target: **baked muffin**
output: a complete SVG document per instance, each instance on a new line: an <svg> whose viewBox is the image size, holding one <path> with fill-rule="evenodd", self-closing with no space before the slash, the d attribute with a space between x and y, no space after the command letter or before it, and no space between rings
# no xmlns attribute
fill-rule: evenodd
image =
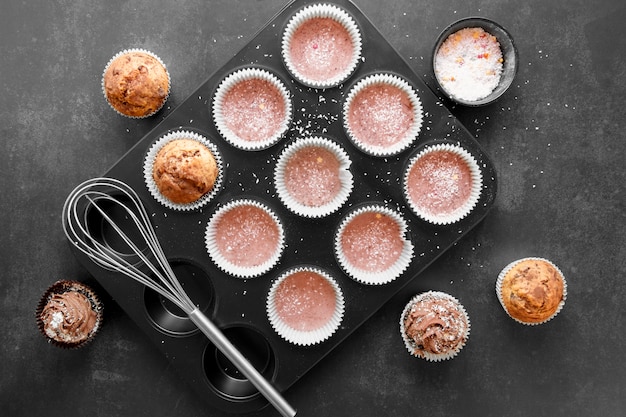
<svg viewBox="0 0 626 417"><path fill-rule="evenodd" d="M533 325L547 322L559 312L564 304L566 296L566 283L563 275L556 265L546 259L538 258L524 258L511 263L501 271L496 284L496 292L499 300L508 315L520 323Z"/></svg>
<svg viewBox="0 0 626 417"><path fill-rule="evenodd" d="M156 154L152 169L152 177L160 193L172 202L178 204L187 204L198 200L213 189L219 173L217 162L211 150L202 143L193 139L182 138L172 140L162 146Z"/></svg>
<svg viewBox="0 0 626 417"><path fill-rule="evenodd" d="M111 59L105 69L102 82L104 94L111 107L119 113L125 116L137 118L149 117L162 108L169 95L170 87L170 79L166 67L156 55L142 50L127 50L118 54Z"/></svg>
<svg viewBox="0 0 626 417"><path fill-rule="evenodd" d="M79 281L60 280L47 289L41 299L37 308L36 317L38 326L41 332L51 343L64 348L79 348L94 338L102 322L103 309L99 299L91 288Z"/></svg>
<svg viewBox="0 0 626 417"><path fill-rule="evenodd" d="M430 291L415 296L405 307L401 316L400 325L401 334L407 349L412 355L431 361L437 361L454 358L468 340L470 328L469 318L464 308L457 299L443 292Z"/></svg>

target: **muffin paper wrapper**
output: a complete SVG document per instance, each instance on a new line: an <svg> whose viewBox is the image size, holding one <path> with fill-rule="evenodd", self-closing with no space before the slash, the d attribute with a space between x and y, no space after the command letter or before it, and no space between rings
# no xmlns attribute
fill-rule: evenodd
<svg viewBox="0 0 626 417"><path fill-rule="evenodd" d="M539 257L526 257L514 261L505 266L499 274L496 281L495 290L497 297L503 309L510 318L521 324L529 326L534 326L546 323L558 315L564 306L567 294L567 284L564 276L561 270L553 263L547 259ZM518 319L510 315L503 301L501 292L503 279L508 272L517 264L526 260L534 260L545 261L555 268L560 275L563 281L563 297L559 305L553 314L545 320L538 322L526 322Z"/></svg>
<svg viewBox="0 0 626 417"><path fill-rule="evenodd" d="M268 293L266 304L267 317L272 327L280 337L293 344L303 346L307 346L320 343L331 337L339 327L342 321L345 309L345 303L343 294L338 284L329 274L317 267L305 266L301 266L292 268L284 273L275 280ZM288 276L301 271L310 271L318 274L325 278L332 286L335 291L336 299L335 311L327 323L323 326L317 329L309 331L298 330L291 327L281 319L276 309L274 302L274 297L279 286Z"/></svg>
<svg viewBox="0 0 626 417"><path fill-rule="evenodd" d="M335 235L335 240L334 244L336 257L343 270L354 280L362 284L371 285L382 285L393 281L399 277L408 267L413 259L414 249L411 240L406 238L407 225L403 217L397 212L381 205L369 205L355 210L346 216L342 221ZM401 253L395 263L385 270L381 271L369 271L361 269L350 263L343 252L341 239L346 226L357 216L367 212L380 213L390 217L399 225L400 233L404 243Z"/></svg>
<svg viewBox="0 0 626 417"><path fill-rule="evenodd" d="M216 145L200 134L190 131L182 130L168 133L157 140L149 149L144 160L144 165L143 170L145 183L151 195L160 203L168 208L179 211L188 211L197 209L207 204L220 190L223 182L224 174L224 168L221 156ZM212 153L217 165L218 175L212 189L197 200L190 203L175 203L161 193L153 177L153 166L157 155L161 148L171 141L180 139L191 139L199 142L208 148Z"/></svg>
<svg viewBox="0 0 626 417"><path fill-rule="evenodd" d="M437 362L455 358L466 344L469 338L471 324L469 317L465 309L458 299L446 293L437 291L429 291L414 296L405 306L400 317L400 333L405 346L408 352L413 356L424 359L431 362ZM462 342L453 349L446 353L436 354L424 351L423 356L416 354L416 345L414 341L405 334L404 327L404 321L414 304L428 297L438 298L451 301L457 304L459 310L465 317L467 324L466 330Z"/></svg>
<svg viewBox="0 0 626 417"><path fill-rule="evenodd" d="M423 123L423 109L420 98L415 90L407 81L397 75L382 74L373 74L366 77L357 82L350 90L343 104L343 124L345 132L354 145L362 151L370 155L380 157L385 157L395 155L403 151L413 144L417 139ZM356 136L350 127L349 122L349 114L350 108L358 94L367 88L377 85L387 85L398 88L407 95L413 107L413 123L403 138L395 144L388 146L375 146L365 143Z"/></svg>
<svg viewBox="0 0 626 417"><path fill-rule="evenodd" d="M477 162L469 152L460 146L445 143L429 146L424 149L417 155L411 159L404 174L403 187L403 191L406 202L414 213L423 220L436 225L445 225L457 222L468 216L475 207L479 200L482 188L482 173ZM470 170L472 181L472 187L469 198L463 205L451 213L437 215L424 211L413 202L409 195L408 184L409 175L412 168L419 158L436 151L447 151L452 152L460 156L467 164Z"/></svg>
<svg viewBox="0 0 626 417"><path fill-rule="evenodd" d="M103 322L103 305L95 292L88 285L78 281L66 280L59 280L52 284L43 294L37 306L35 315L37 326L40 332L50 344L65 349L76 349L84 347L88 344L96 337L99 332ZM69 291L76 291L82 293L89 299L93 309L97 314L97 319L93 329L90 333L86 340L75 343L57 341L46 334L43 321L41 319L41 314L46 305L53 294L58 294L67 292Z"/></svg>
<svg viewBox="0 0 626 417"><path fill-rule="evenodd" d="M289 91L283 82L275 75L267 70L258 68L244 68L236 71L227 76L221 82L217 88L213 98L213 116L216 127L223 138L233 146L242 150L255 151L262 150L270 147L280 141L287 131L291 123L293 116L293 107ZM273 135L268 137L263 140L251 141L241 138L229 128L224 118L222 110L223 101L226 93L238 83L254 79L258 79L267 81L277 88L283 99L285 104L285 117L279 128Z"/></svg>
<svg viewBox="0 0 626 417"><path fill-rule="evenodd" d="M113 110L118 114L125 117L133 119L144 119L152 116L162 109L169 97L171 90L171 78L168 70L165 64L161 59L161 58L154 53L144 49L138 48L132 48L123 50L114 55L108 62L103 70L101 82L101 87L106 101ZM125 114L116 109L108 100L105 87L104 77L109 67L115 59L127 53L131 53L132 52L139 52L148 54L157 60L164 68L168 79L168 91L160 107L156 109L151 113L141 116L133 116Z"/></svg>
<svg viewBox="0 0 626 417"><path fill-rule="evenodd" d="M349 13L337 6L328 4L319 3L307 6L296 13L289 21L284 31L282 41L282 56L284 64L291 75L299 82L306 86L318 89L323 89L338 86L350 77L355 70L361 59L362 47L362 40L360 31L355 21ZM352 59L348 68L343 72L325 81L315 80L310 79L301 74L294 66L291 59L291 55L289 51L290 44L294 34L300 25L309 20L315 18L330 18L343 25L349 33L353 46Z"/></svg>
<svg viewBox="0 0 626 417"><path fill-rule="evenodd" d="M217 210L211 217L207 225L205 233L205 242L206 248L211 259L221 270L232 276L239 278L254 278L267 272L277 264L283 252L285 236L283 225L275 213L265 205L252 199L244 198L231 201ZM225 213L238 206L254 206L261 209L270 215L278 227L279 240L276 249L270 258L261 264L254 266L245 266L235 265L224 257L218 247L215 226Z"/></svg>
<svg viewBox="0 0 626 417"><path fill-rule="evenodd" d="M317 136L298 140L285 149L279 158L275 168L274 178L278 196L284 205L291 211L300 216L311 218L317 218L326 216L331 214L338 210L348 199L353 189L353 176L350 170L351 161L348 154L336 143L328 139ZM308 147L321 147L331 152L336 157L340 164L339 171L339 176L341 187L337 195L328 203L318 207L304 205L291 196L285 185L284 172L289 159L298 151Z"/></svg>

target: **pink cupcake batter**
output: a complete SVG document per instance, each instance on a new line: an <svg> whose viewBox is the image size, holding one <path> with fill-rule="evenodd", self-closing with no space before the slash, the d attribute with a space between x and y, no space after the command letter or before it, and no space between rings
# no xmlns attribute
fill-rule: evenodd
<svg viewBox="0 0 626 417"><path fill-rule="evenodd" d="M300 25L293 34L289 48L292 65L303 78L317 82L325 82L349 70L353 57L353 51L354 47L349 32L342 24L330 18L320 18L308 19Z"/></svg>
<svg viewBox="0 0 626 417"><path fill-rule="evenodd" d="M417 160L410 169L407 180L407 187L409 198L418 209L435 216L450 214L462 207L470 198L473 180L468 163L457 153L445 150L437 150L424 155Z"/></svg>
<svg viewBox="0 0 626 417"><path fill-rule="evenodd" d="M374 212L365 212L354 217L346 226L341 237L341 247L344 255L349 263L359 269L372 272L379 272L387 270L400 258L404 245L400 227L394 219L384 213Z"/></svg>
<svg viewBox="0 0 626 417"><path fill-rule="evenodd" d="M332 201L342 188L339 176L340 162L332 152L322 147L316 146L309 146L296 151L290 158L285 167L284 175L286 191L300 204L311 207L320 207Z"/></svg>
<svg viewBox="0 0 626 417"><path fill-rule="evenodd" d="M279 285L276 291L274 300L277 313L283 322L293 329L303 331L312 331L325 325L333 316L336 306L336 297L335 290L331 284L326 278L315 272L306 270L296 272L285 278Z"/></svg>
<svg viewBox="0 0 626 417"><path fill-rule="evenodd" d="M222 104L222 113L225 123L232 132L240 138L246 141L255 142L267 140L279 131L286 116L286 106L284 98L279 89L269 81L257 78L240 81L229 89L224 96Z"/></svg>
<svg viewBox="0 0 626 417"><path fill-rule="evenodd" d="M367 146L382 147L389 147L403 140L414 123L414 108L406 92L395 86L380 83L365 87L355 95L348 112L348 124L355 140Z"/></svg>
<svg viewBox="0 0 626 417"><path fill-rule="evenodd" d="M217 247L222 256L233 265L244 267L253 267L261 265L272 257L278 248L280 237L279 228L274 219L264 210L255 205L245 205L236 206L224 213L219 219L215 226L216 230L215 236Z"/></svg>

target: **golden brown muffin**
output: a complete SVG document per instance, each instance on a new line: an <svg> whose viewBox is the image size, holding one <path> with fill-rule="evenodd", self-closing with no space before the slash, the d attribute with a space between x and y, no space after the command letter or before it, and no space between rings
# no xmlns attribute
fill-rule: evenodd
<svg viewBox="0 0 626 417"><path fill-rule="evenodd" d="M105 95L110 105L121 114L131 117L147 117L157 112L164 104L169 94L170 86L170 80L166 68L155 56L143 51L128 51L117 56L108 64L103 76L103 86Z"/></svg>
<svg viewBox="0 0 626 417"><path fill-rule="evenodd" d="M499 286L499 298L503 306L511 317L525 323L542 323L555 315L564 300L565 290L565 283L562 274L553 264L546 260L535 258L527 258L516 263L509 269L504 271Z"/></svg>
<svg viewBox="0 0 626 417"><path fill-rule="evenodd" d="M162 194L171 201L178 204L186 204L196 201L213 189L218 175L218 167L215 158L210 149L198 141L191 139L175 139L164 145L158 152L154 162L152 175L157 187Z"/></svg>

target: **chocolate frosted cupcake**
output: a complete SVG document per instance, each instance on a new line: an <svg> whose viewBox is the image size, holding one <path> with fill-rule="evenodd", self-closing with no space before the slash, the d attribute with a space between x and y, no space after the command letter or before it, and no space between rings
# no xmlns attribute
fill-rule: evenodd
<svg viewBox="0 0 626 417"><path fill-rule="evenodd" d="M269 320L272 326L281 337L290 342L297 345L310 345L322 342L327 339L339 328L344 312L344 300L343 295L336 281L325 272L315 267L303 267L294 268L284 273L273 283L267 298L266 307Z"/></svg>
<svg viewBox="0 0 626 417"><path fill-rule="evenodd" d="M438 144L424 149L416 156L411 159L405 173L404 180L404 195L412 211L420 217L430 223L443 225L454 223L464 218L471 212L478 202L482 187L482 174L477 162L469 152L460 146L449 144Z"/></svg>
<svg viewBox="0 0 626 417"><path fill-rule="evenodd" d="M141 49L129 49L118 53L108 62L103 73L102 82L102 87L106 100L118 114L133 118L143 118L151 116L161 109L169 96L170 88L170 79L169 74L164 64L159 57L152 53Z"/></svg>
<svg viewBox="0 0 626 417"><path fill-rule="evenodd" d="M215 145L199 134L188 131L175 131L167 134L156 141L149 150L144 161L144 179L149 190L155 199L167 207L178 210L190 210L198 208L210 201L220 189L223 177L223 169L221 157Z"/></svg>
<svg viewBox="0 0 626 417"><path fill-rule="evenodd" d="M420 99L415 91L407 81L397 76L388 74L375 74L362 79L350 90L343 106L343 119L344 129L353 143L363 152L376 156L388 156L398 154L407 148L416 140L422 125L422 107Z"/></svg>
<svg viewBox="0 0 626 417"><path fill-rule="evenodd" d="M283 250L284 240L284 232L282 224L276 215L268 207L261 203L254 200L245 198L232 201L221 207L213 214L208 223L205 234L205 242L208 253L213 262L226 273L239 278L252 278L263 274L270 270L279 260Z"/></svg>
<svg viewBox="0 0 626 417"><path fill-rule="evenodd" d="M371 285L380 285L388 283L399 277L410 265L413 255L413 245L410 240L406 238L407 226L403 218L398 212L379 205L370 205L355 210L346 216L340 224L335 236L335 251L338 262L346 273L353 279L361 283Z"/></svg>
<svg viewBox="0 0 626 417"><path fill-rule="evenodd" d="M339 145L332 141L321 137L311 137L296 141L283 151L276 165L274 179L279 198L287 208L298 215L313 218L326 216L338 210L347 200L352 190L353 184L353 178L349 169L351 162L348 155Z"/></svg>
<svg viewBox="0 0 626 417"><path fill-rule="evenodd" d="M529 257L515 261L506 266L499 275L496 284L496 293L499 300L506 313L517 322L527 325L536 325L545 323L555 317L563 307L566 299L567 289L565 278L558 267L546 259Z"/></svg>
<svg viewBox="0 0 626 417"><path fill-rule="evenodd" d="M281 139L289 127L292 116L292 105L287 88L278 77L266 70L255 68L244 68L229 75L221 82L216 91L213 102L213 115L216 126L222 137L235 147L245 150L259 150L267 148L273 145Z"/></svg>
<svg viewBox="0 0 626 417"><path fill-rule="evenodd" d="M360 60L362 44L360 31L353 18L344 10L336 6L328 4L313 4L303 8L292 17L285 29L282 41L282 58L286 67L296 80L307 86L315 88L327 88L337 86L346 80L354 71Z"/></svg>
<svg viewBox="0 0 626 417"><path fill-rule="evenodd" d="M89 286L78 281L60 280L47 289L39 302L36 312L37 327L50 343L63 348L79 348L91 341L97 333L102 323L103 315L103 308L97 296Z"/></svg>
<svg viewBox="0 0 626 417"><path fill-rule="evenodd" d="M400 329L402 338L409 353L415 356L431 361L438 361L450 359L456 356L466 343L469 337L470 327L469 318L464 308L457 299L443 292L431 291L414 296L403 310L400 321Z"/></svg>

